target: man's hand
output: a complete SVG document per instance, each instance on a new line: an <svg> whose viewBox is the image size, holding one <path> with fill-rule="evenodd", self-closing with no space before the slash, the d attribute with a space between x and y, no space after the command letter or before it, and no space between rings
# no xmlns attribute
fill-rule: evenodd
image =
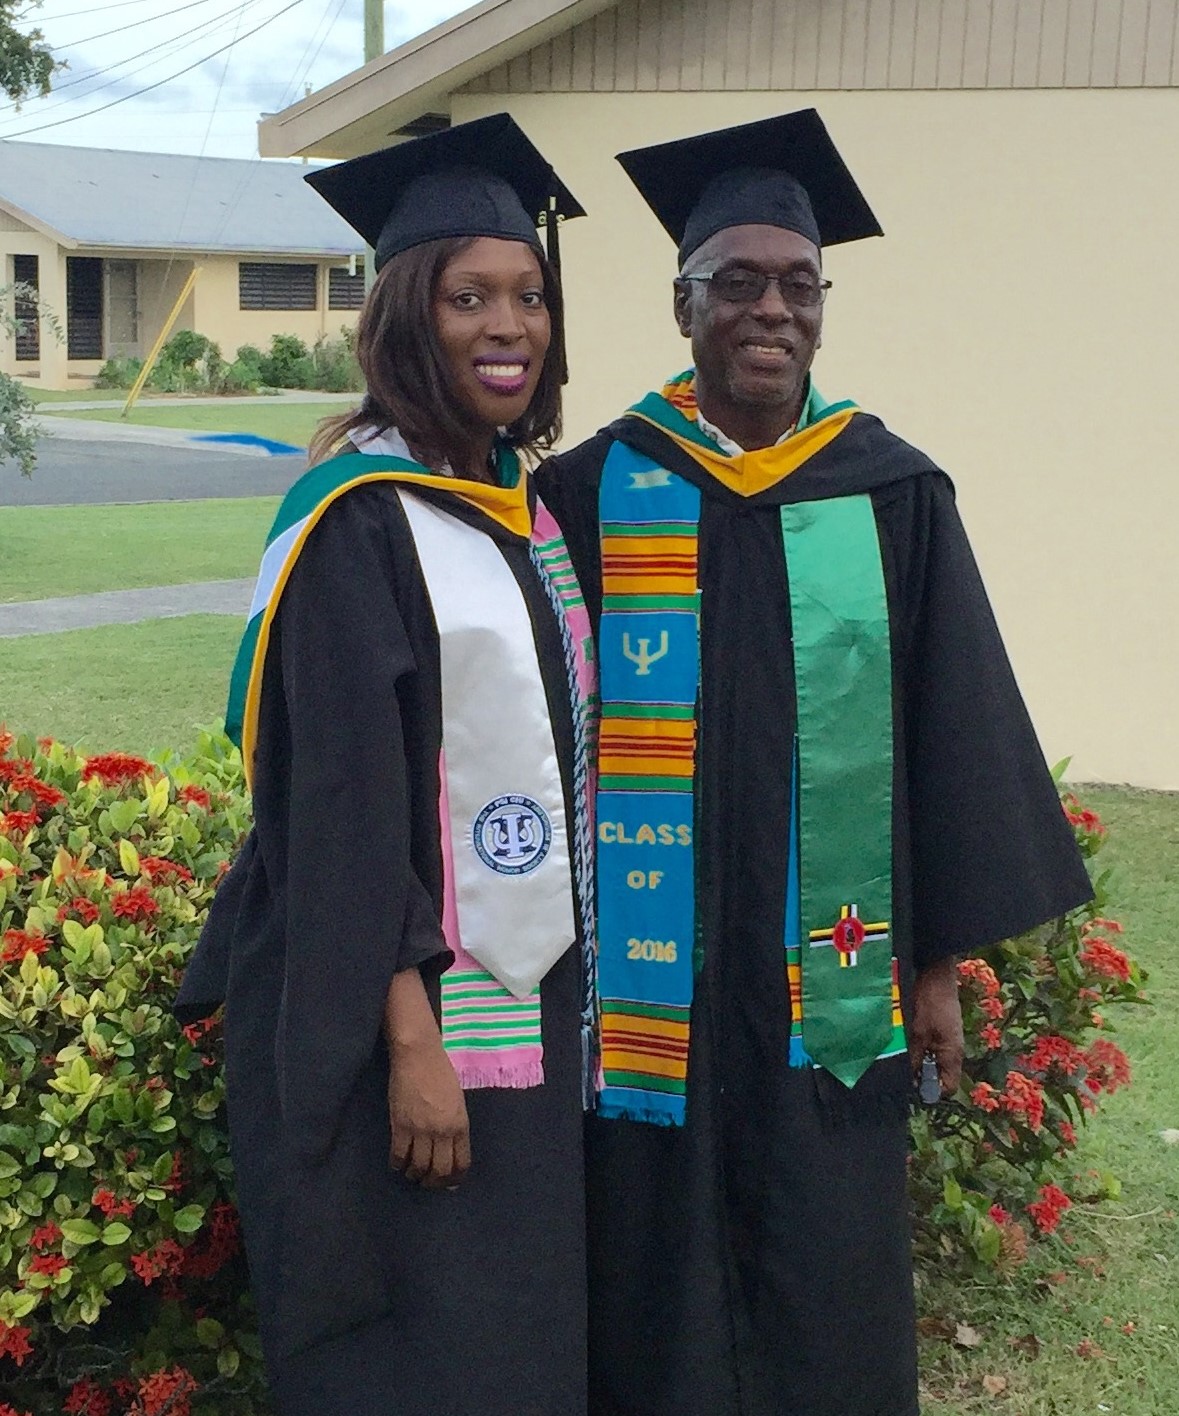
<svg viewBox="0 0 1179 1416"><path fill-rule="evenodd" d="M922 1060L926 1053L932 1053L936 1059L942 1097L948 1097L955 1092L959 1084L965 1049L962 1013L959 999L957 965L952 957L931 965L916 975L913 1018L909 1028L909 1049L914 1075L919 1075Z"/></svg>
<svg viewBox="0 0 1179 1416"><path fill-rule="evenodd" d="M469 1124L463 1092L453 1065L448 1058L419 971L410 968L393 976L386 1001L385 1032L390 1064L388 1099L391 1134L390 1166L427 1188L455 1188L471 1164Z"/></svg>

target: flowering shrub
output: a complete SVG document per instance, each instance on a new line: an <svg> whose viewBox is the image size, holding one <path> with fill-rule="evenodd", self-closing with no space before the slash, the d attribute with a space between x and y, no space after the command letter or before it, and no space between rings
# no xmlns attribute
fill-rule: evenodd
<svg viewBox="0 0 1179 1416"><path fill-rule="evenodd" d="M157 765L116 753L85 759L57 743L16 740L0 729L0 1416L242 1416L262 1410L260 1356L246 1289L224 1123L220 1033L216 1023L180 1029L169 1011L177 980L197 937L217 882L249 823L238 758L224 740L202 736L194 759Z"/></svg>
<svg viewBox="0 0 1179 1416"><path fill-rule="evenodd" d="M1116 1176L1097 1173L1070 1195L1065 1184L1077 1185L1068 1163L1078 1129L1098 1107L1101 1097L1130 1082L1129 1061L1110 1037L1107 1005L1141 1003L1143 974L1116 942L1123 926L1105 916L1107 881L1103 874L1095 880L1095 899L1087 907L959 965L967 1053L962 1083L955 1098L914 1118L914 1150L910 1174L919 1261L964 1261L979 1269L1012 1270L1026 1258L1028 1237L1053 1234L1074 1201L1115 1197L1120 1190ZM1061 801L1084 856L1091 857L1104 845L1106 830L1099 817L1066 792Z"/></svg>
<svg viewBox="0 0 1179 1416"><path fill-rule="evenodd" d="M233 1200L223 1102L221 1031L216 1020L181 1029L168 1009L219 880L249 824L239 757L224 739L201 735L195 757L156 764L117 753L85 758L57 743L15 740L0 728L0 1416L261 1416L265 1411L262 1370ZM981 1270L1007 1272L1025 1259L1030 1237L1054 1232L1074 1202L1117 1191L1113 1176L1070 1196L1065 1173L1077 1130L1102 1098L1129 1081L1129 1068L1100 1009L1141 999L1141 974L1117 943L1122 927L1105 916L1105 879L1100 876L1093 905L960 966L968 1054L962 1086L954 1100L915 1116L912 1170L919 1262L967 1260ZM1101 821L1067 795L1063 804L1087 856L1105 840Z"/></svg>

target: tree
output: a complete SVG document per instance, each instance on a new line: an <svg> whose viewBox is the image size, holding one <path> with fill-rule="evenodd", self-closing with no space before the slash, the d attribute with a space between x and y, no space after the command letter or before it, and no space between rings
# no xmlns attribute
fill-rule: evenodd
<svg viewBox="0 0 1179 1416"><path fill-rule="evenodd" d="M21 0L0 0L0 88L17 107L28 96L45 96L50 90L53 74L64 65L55 59L40 30L21 30L16 27L41 1L34 0L26 4Z"/></svg>
<svg viewBox="0 0 1179 1416"><path fill-rule="evenodd" d="M25 476L31 476L35 463L36 425L33 420L34 404L19 382L0 371L0 465L9 460L15 461ZM18 335L23 321L10 311L9 302L14 300L27 309L32 304L38 318L43 312L36 291L18 284L0 287L0 340ZM56 331L55 322L50 319L51 333Z"/></svg>

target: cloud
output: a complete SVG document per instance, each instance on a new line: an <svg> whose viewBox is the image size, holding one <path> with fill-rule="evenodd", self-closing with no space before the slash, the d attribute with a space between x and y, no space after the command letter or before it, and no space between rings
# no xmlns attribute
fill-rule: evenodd
<svg viewBox="0 0 1179 1416"><path fill-rule="evenodd" d="M320 89L363 63L363 0L301 0L281 14L291 0L133 0L87 14L83 0L47 0L35 22L70 68L59 76L59 89L46 98L28 101L19 112L0 104L0 138L249 158L257 156L256 121L263 112L275 112L302 97L306 88ZM386 44L390 49L465 8L465 0L403 0L386 6ZM260 31L213 58L215 52L260 25Z"/></svg>

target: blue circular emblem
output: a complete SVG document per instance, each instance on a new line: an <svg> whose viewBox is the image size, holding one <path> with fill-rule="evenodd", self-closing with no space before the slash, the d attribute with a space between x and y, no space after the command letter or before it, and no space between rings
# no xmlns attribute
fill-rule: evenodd
<svg viewBox="0 0 1179 1416"><path fill-rule="evenodd" d="M538 868L549 852L552 836L551 822L545 811L536 801L525 795L511 794L494 798L479 813L473 825L473 845L483 863L499 874L516 876L528 874Z"/></svg>

